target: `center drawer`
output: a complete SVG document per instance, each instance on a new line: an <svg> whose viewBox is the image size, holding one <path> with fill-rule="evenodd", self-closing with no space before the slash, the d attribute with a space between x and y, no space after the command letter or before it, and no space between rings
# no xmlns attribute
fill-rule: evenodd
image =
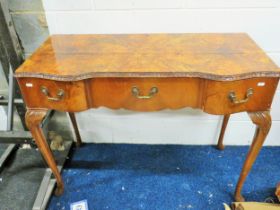
<svg viewBox="0 0 280 210"><path fill-rule="evenodd" d="M90 89L92 101L91 107L99 107L104 106L113 109L118 109L123 108L136 111L154 111L164 109L177 109L185 107L198 107L200 95L200 85L201 79L197 78L95 78L90 80Z"/></svg>

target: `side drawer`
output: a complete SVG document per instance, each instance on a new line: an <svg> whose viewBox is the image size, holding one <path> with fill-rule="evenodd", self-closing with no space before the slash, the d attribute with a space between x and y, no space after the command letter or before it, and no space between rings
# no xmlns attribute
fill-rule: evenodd
<svg viewBox="0 0 280 210"><path fill-rule="evenodd" d="M84 81L78 81L70 82L56 81L44 79L34 78L17 78L21 90L24 97L25 102L28 108L44 108L70 112L86 110L87 108L86 92L85 89Z"/></svg>
<svg viewBox="0 0 280 210"><path fill-rule="evenodd" d="M256 111L264 111L270 109L272 101L278 82L278 78L254 78L248 79L225 82L207 80L204 93L204 111L208 113L215 114L228 114L238 112L247 111L251 112Z"/></svg>

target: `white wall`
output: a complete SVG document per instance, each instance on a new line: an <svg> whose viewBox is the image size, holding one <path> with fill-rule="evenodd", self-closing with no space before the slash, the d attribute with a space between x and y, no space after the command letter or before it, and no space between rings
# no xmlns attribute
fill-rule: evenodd
<svg viewBox="0 0 280 210"><path fill-rule="evenodd" d="M103 33L166 33L189 32L247 32L267 53L276 63L280 66L280 0L153 0L44 0L44 5L51 35L52 34ZM104 142L153 143L200 144L212 144L216 143L221 123L221 117L208 115L197 110L185 109L177 111L166 111L151 113L138 113L127 111L113 111L104 108L96 110L92 110L78 114L79 127L84 141L93 142ZM253 136L254 127L245 113L236 114L231 118L225 138L225 144L249 144ZM276 95L272 109L273 126L266 142L267 145L280 145L280 88Z"/></svg>

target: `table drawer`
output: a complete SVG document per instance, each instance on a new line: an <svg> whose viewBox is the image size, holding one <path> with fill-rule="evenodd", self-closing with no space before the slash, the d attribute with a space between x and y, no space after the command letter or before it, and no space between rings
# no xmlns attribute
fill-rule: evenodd
<svg viewBox="0 0 280 210"><path fill-rule="evenodd" d="M98 107L103 106L115 109L123 108L136 111L154 111L164 109L177 109L185 107L198 107L200 95L200 85L201 79L197 78L96 78L90 80L90 89L92 101L91 107Z"/></svg>
<svg viewBox="0 0 280 210"><path fill-rule="evenodd" d="M212 114L226 114L245 111L263 111L269 109L278 83L278 78L257 78L227 82L223 81L216 81L197 78L96 78L78 81L68 82L50 80L34 78L18 78L19 84L28 108L42 108L53 109L72 112L82 111L91 108L105 107L113 109L125 109L137 111L155 111L165 109L178 109L186 107L201 108L206 112Z"/></svg>
<svg viewBox="0 0 280 210"><path fill-rule="evenodd" d="M71 112L84 110L88 108L87 104L85 86L83 81L68 82L48 80L44 79L32 78L18 78L19 85L24 97L25 102L28 108L45 108Z"/></svg>
<svg viewBox="0 0 280 210"><path fill-rule="evenodd" d="M278 82L278 78L255 78L249 79L227 82L213 81L206 81L204 97L204 111L213 114L225 114L244 111L264 111L269 109L271 105L272 101Z"/></svg>

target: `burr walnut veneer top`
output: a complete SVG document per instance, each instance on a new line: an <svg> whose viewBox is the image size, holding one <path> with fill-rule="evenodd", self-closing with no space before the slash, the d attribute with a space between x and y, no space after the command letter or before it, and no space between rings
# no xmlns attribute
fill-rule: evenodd
<svg viewBox="0 0 280 210"><path fill-rule="evenodd" d="M19 67L16 72L16 77L33 77L64 81L74 81L96 77L196 77L223 81L234 80L256 77L279 77L280 73L279 69L263 51L246 34L237 33L233 34L147 34L113 35L54 35L49 37L38 50Z"/></svg>

